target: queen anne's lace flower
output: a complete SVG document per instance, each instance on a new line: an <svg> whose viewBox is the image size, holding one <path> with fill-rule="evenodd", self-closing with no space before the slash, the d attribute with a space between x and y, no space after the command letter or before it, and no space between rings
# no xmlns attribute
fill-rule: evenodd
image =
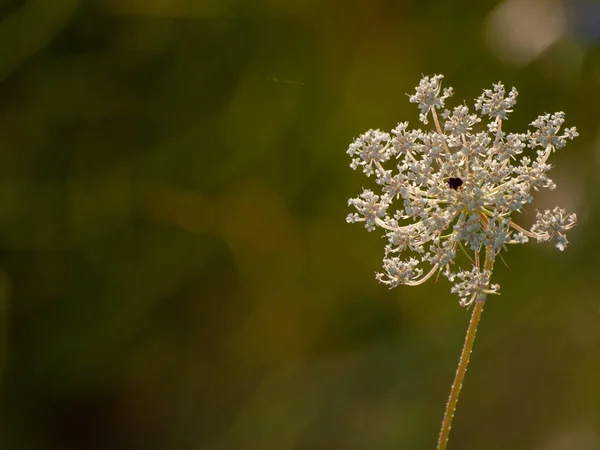
<svg viewBox="0 0 600 450"><path fill-rule="evenodd" d="M507 133L502 130L502 123L514 107L518 93L514 87L507 95L504 86L499 82L475 100L475 110L489 119L484 132L474 129L483 119L464 105L450 110L444 109L438 118L437 110L444 108L446 99L453 94L452 88L441 89L442 75L423 78L409 100L419 106L421 123L427 124L430 115L436 128L432 131L408 130L408 122L399 123L390 134L379 130L370 130L358 137L348 148L352 169L361 168L367 177L374 176L383 193L379 195L367 189L348 203L358 211L347 216L349 223L364 222L368 232L380 227L388 240L383 261L384 272L375 275L379 281L391 287L420 284L439 271L453 283L451 291L459 295L461 304L467 306L477 299L498 291L498 285L490 285L491 272L480 264L480 252L484 247L492 260L507 244L526 243L530 237L540 241L554 241L558 250L564 250L568 242L564 233L576 224L576 216L558 208L537 214L537 221L529 231L511 221L511 215L532 201L531 191L541 188L555 189L555 183L546 175L551 166L546 162L551 153L564 147L568 140L579 135L574 127L563 129L564 113L544 114L531 123L535 130L524 133ZM459 250L468 255L470 268L466 270L456 261ZM384 164L391 160L396 161L394 170L384 168ZM400 257L403 252L412 252L405 260ZM421 268L424 263L430 270Z"/></svg>

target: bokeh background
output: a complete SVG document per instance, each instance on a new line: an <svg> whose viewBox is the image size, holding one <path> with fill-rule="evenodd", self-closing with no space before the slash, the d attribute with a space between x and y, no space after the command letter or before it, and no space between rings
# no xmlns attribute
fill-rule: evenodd
<svg viewBox="0 0 600 450"><path fill-rule="evenodd" d="M423 74L442 73L457 93L449 104L467 103L499 80L520 90L519 102L505 129L520 132L542 112L566 111L567 126L576 125L581 136L552 158L558 190L540 193L522 224L531 224L534 210L560 205L578 214L580 221L564 254L547 244L512 247L494 273L503 293L487 304L450 439L450 449L600 450L600 199L599 195L600 9L595 1L504 0L500 2L357 0L1 0L0 17L0 448L8 450L193 450L433 449L469 317L443 279L419 287L388 290L374 280L383 252L383 239L358 225L346 225L347 201L371 182L349 168L346 149L353 138L370 128L390 129L405 119L418 127L418 110L406 99Z"/></svg>

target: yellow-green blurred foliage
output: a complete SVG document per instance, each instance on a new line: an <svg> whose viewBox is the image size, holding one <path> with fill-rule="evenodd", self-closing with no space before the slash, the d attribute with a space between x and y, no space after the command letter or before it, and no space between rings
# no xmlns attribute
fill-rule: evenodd
<svg viewBox="0 0 600 450"><path fill-rule="evenodd" d="M345 221L348 200L370 181L349 169L345 152L352 139L369 128L389 129L407 119L417 127L418 110L406 98L423 74L443 73L456 92L452 105L468 102L499 80L520 90L519 101L506 129L520 132L541 113L564 110L569 126L576 125L581 136L553 157L556 192L542 192L521 224L530 224L535 210L560 204L580 216L566 252L534 243L510 249L494 275L503 292L487 304L450 439L450 449L600 449L600 327L598 146L600 91L599 15L593 3L506 0L502 2L351 0L1 0L0 7L0 365L1 385L0 448L8 450L163 450L342 450L433 449L469 315L443 280L418 287L387 290L373 279L383 253L383 239Z"/></svg>

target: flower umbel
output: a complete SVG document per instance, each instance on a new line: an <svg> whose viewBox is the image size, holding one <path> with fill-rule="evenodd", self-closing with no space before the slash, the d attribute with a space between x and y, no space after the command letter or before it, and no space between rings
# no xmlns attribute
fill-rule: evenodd
<svg viewBox="0 0 600 450"><path fill-rule="evenodd" d="M441 89L442 75L423 77L409 101L418 105L421 123L427 124L430 117L435 127L432 131L409 130L407 122L400 123L389 133L378 130L370 130L358 137L348 148L352 169L361 168L366 176L374 176L377 184L382 187L379 195L367 189L348 203L358 211L347 216L349 223L364 222L368 231L382 228L387 239L383 261L384 272L376 274L376 279L392 288L401 284L419 285L439 271L453 283L451 291L459 296L461 305L467 306L490 293L497 293L499 286L490 284L491 271L482 264L480 254L485 248L492 261L507 244L526 243L530 237L540 241L554 241L557 248L563 251L568 243L564 232L576 226L576 216L556 207L553 211L537 212L537 222L528 231L512 221L512 216L533 200L532 191L542 188L555 189L555 183L546 175L552 166L546 163L551 153L563 148L567 141L579 135L575 128L564 128L564 112L542 115L531 123L533 130L525 133L507 133L501 128L515 104L518 93L513 87L508 94L501 83L495 84L475 100L473 113L464 105L449 110L444 108L446 100L453 94L452 88ZM459 252L467 255L468 267L464 268L456 257ZM475 128L483 119L487 119L487 126L481 130ZM394 169L385 169L384 164L396 163ZM404 260L399 256L406 251L411 253Z"/></svg>

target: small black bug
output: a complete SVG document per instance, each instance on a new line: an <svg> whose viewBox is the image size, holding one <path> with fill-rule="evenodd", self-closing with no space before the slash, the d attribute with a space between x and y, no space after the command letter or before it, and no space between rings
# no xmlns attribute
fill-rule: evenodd
<svg viewBox="0 0 600 450"><path fill-rule="evenodd" d="M455 190L457 190L463 183L462 179L457 177L455 178L452 177L448 179L448 181L449 187Z"/></svg>

